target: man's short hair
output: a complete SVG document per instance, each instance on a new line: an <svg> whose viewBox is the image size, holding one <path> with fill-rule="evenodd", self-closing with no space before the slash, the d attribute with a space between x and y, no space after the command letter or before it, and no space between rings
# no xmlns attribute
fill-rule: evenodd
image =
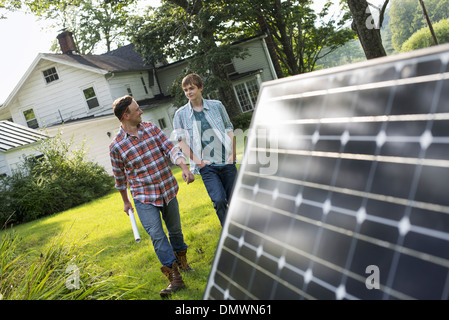
<svg viewBox="0 0 449 320"><path fill-rule="evenodd" d="M127 111L128 110L128 106L132 103L133 99L133 97L129 95L125 95L125 96L119 98L114 101L113 105L113 109L114 113L119 120L121 121L124 115Z"/></svg>
<svg viewBox="0 0 449 320"><path fill-rule="evenodd" d="M182 83L182 87L184 87L188 85L195 85L199 88L201 88L203 87L203 83L202 79L199 75L194 73L191 73L189 74L183 78Z"/></svg>

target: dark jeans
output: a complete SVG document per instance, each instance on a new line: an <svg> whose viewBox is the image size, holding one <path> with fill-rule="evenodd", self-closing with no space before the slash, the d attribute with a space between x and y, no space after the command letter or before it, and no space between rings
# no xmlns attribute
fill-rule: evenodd
<svg viewBox="0 0 449 320"><path fill-rule="evenodd" d="M134 199L135 206L140 220L144 228L151 238L156 255L163 266L172 267L173 262L177 261L173 251L176 252L186 250L187 246L184 241L181 225L178 202L176 197L162 207L157 207L151 204L146 204ZM162 225L162 219L164 220L168 233L170 241L167 238Z"/></svg>
<svg viewBox="0 0 449 320"><path fill-rule="evenodd" d="M221 226L223 226L229 204L231 199L234 183L236 178L237 170L235 164L228 164L224 165L207 165L199 170L207 191L213 203L214 208L219 219Z"/></svg>

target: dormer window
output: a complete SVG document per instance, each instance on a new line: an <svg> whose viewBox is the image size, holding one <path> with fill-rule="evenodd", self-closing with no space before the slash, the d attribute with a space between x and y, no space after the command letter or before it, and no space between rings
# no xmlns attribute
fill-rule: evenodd
<svg viewBox="0 0 449 320"><path fill-rule="evenodd" d="M53 67L49 69L43 71L43 74L47 84L57 80L59 79L59 77L58 75L55 67Z"/></svg>
<svg viewBox="0 0 449 320"><path fill-rule="evenodd" d="M236 71L233 63L232 60L228 60L224 65L224 68L227 74L230 75L237 73Z"/></svg>

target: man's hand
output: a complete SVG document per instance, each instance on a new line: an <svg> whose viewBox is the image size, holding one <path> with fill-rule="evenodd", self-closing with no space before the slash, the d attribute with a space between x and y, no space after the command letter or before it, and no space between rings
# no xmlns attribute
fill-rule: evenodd
<svg viewBox="0 0 449 320"><path fill-rule="evenodd" d="M184 181L188 184L192 182L194 182L195 178L193 174L189 171L191 170L186 169L185 171L183 168L182 173L182 177Z"/></svg>
<svg viewBox="0 0 449 320"><path fill-rule="evenodd" d="M236 159L235 155L230 155L226 161L226 164L232 164L236 163Z"/></svg>
<svg viewBox="0 0 449 320"><path fill-rule="evenodd" d="M129 202L125 202L124 205L124 211L128 216L129 214L128 212L130 208L133 213L134 211L134 210L132 206L131 202L127 201Z"/></svg>
<svg viewBox="0 0 449 320"><path fill-rule="evenodd" d="M194 181L195 179L194 175L190 172L189 168L186 164L183 158L180 158L177 163L177 164L182 170L182 176L183 180L189 184L189 183Z"/></svg>
<svg viewBox="0 0 449 320"><path fill-rule="evenodd" d="M200 164L197 165L200 169L206 166L206 165L210 165L212 163L209 161L205 160L201 160Z"/></svg>
<svg viewBox="0 0 449 320"><path fill-rule="evenodd" d="M124 212L128 215L129 215L128 212L130 208L134 213L134 211L133 207L128 197L128 193L127 189L123 190L120 190L120 192L124 205Z"/></svg>

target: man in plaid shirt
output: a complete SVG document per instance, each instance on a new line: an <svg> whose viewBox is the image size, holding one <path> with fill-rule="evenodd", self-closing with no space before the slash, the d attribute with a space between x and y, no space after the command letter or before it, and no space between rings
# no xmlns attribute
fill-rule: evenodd
<svg viewBox="0 0 449 320"><path fill-rule="evenodd" d="M172 173L167 157L169 157L173 163L181 167L183 179L187 184L194 181L194 175L190 172L183 154L155 124L147 122L142 122L142 111L136 101L130 96L125 96L116 100L113 105L114 113L121 122L120 130L110 145L110 157L117 188L121 194L124 204L124 210L128 215L128 210L134 211L128 195L127 187L129 187L140 221L151 238L156 253L162 265L161 270L167 277L170 283L167 288L161 291L160 295L164 297L185 286L179 270L190 270L186 256L187 246L184 242L180 219L178 203L176 196L179 188L176 180ZM161 214L167 228L170 242L165 234L162 225Z"/></svg>

